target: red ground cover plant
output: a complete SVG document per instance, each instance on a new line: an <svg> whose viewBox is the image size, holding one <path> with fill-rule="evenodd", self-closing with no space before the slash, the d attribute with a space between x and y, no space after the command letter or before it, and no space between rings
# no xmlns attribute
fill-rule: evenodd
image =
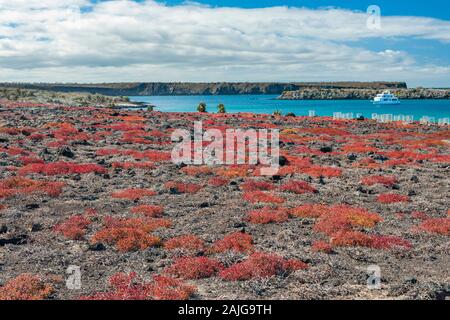
<svg viewBox="0 0 450 320"><path fill-rule="evenodd" d="M408 241L396 236L382 235L373 235L372 238L372 242L370 246L371 247L377 249L390 249L394 247L402 247L406 249L411 249L412 247L411 243Z"/></svg>
<svg viewBox="0 0 450 320"><path fill-rule="evenodd" d="M224 267L217 260L206 257L182 257L175 260L173 264L164 270L164 273L174 276L178 278L187 279L197 279L208 278L213 276Z"/></svg>
<svg viewBox="0 0 450 320"><path fill-rule="evenodd" d="M223 279L229 281L243 281L255 278L264 278L274 276L284 276L294 271L308 268L307 264L301 261L292 259L285 259L277 254L257 252L252 254L247 260L233 265L232 266L221 271L218 275Z"/></svg>
<svg viewBox="0 0 450 320"><path fill-rule="evenodd" d="M271 183L265 181L249 180L244 182L241 185L241 189L245 191L267 191L275 189L275 186Z"/></svg>
<svg viewBox="0 0 450 320"><path fill-rule="evenodd" d="M144 157L149 160L152 161L157 162L161 162L170 161L171 159L171 153L169 152L154 150L150 150L152 151L145 151L144 153Z"/></svg>
<svg viewBox="0 0 450 320"><path fill-rule="evenodd" d="M250 192L245 192L243 195L243 199L251 203L265 203L280 204L284 202L285 200L284 198L277 196L268 192L258 191L248 191Z"/></svg>
<svg viewBox="0 0 450 320"><path fill-rule="evenodd" d="M34 157L27 156L23 156L18 159L22 162L23 165L36 164L36 163L40 164L44 164L44 160Z"/></svg>
<svg viewBox="0 0 450 320"><path fill-rule="evenodd" d="M369 176L366 176L361 179L361 184L368 186L376 185L377 184L381 184L388 187L391 187L397 183L398 183L398 179L397 178L393 176L388 176L373 175Z"/></svg>
<svg viewBox="0 0 450 320"><path fill-rule="evenodd" d="M338 168L332 167L326 167L318 166L314 165L306 168L301 169L301 173L302 172L312 177L323 177L327 178L340 177L342 174L342 170Z"/></svg>
<svg viewBox="0 0 450 320"><path fill-rule="evenodd" d="M170 181L165 183L165 188L169 190L172 190L177 193L195 193L202 189L202 186L194 183L187 183L172 181Z"/></svg>
<svg viewBox="0 0 450 320"><path fill-rule="evenodd" d="M424 221L417 226L417 230L422 231L429 233L433 233L443 235L450 236L450 218L448 217L446 218L431 218Z"/></svg>
<svg viewBox="0 0 450 320"><path fill-rule="evenodd" d="M330 207L325 205L315 204L305 204L307 205L302 205L291 209L291 215L294 216L302 218L317 218L329 212L330 211Z"/></svg>
<svg viewBox="0 0 450 320"><path fill-rule="evenodd" d="M45 164L39 163L35 163L27 165L23 167L19 170L19 174L24 175L34 173L52 176L53 175L81 174L96 173L107 173L107 170L101 166L96 164L78 164L66 162L56 162L52 163Z"/></svg>
<svg viewBox="0 0 450 320"><path fill-rule="evenodd" d="M209 186L215 187L219 187L227 185L230 181L228 179L221 177L216 176L209 179L208 182L207 182Z"/></svg>
<svg viewBox="0 0 450 320"><path fill-rule="evenodd" d="M312 249L313 251L322 252L329 254L333 253L333 249L330 243L329 243L325 241L317 241L312 244Z"/></svg>
<svg viewBox="0 0 450 320"><path fill-rule="evenodd" d="M352 144L348 144L342 147L342 151L348 153L365 153L374 152L378 151L378 149L363 142L356 142Z"/></svg>
<svg viewBox="0 0 450 320"><path fill-rule="evenodd" d="M347 231L343 230L334 234L331 238L331 244L334 246L338 246L342 247L349 246L355 246L368 247L378 249L390 249L394 247L402 247L409 250L412 246L409 242L401 238L393 236L375 235L371 235L358 231Z"/></svg>
<svg viewBox="0 0 450 320"><path fill-rule="evenodd" d="M331 207L330 206L328 213L321 215L315 225L313 230L332 236L337 232L342 231L349 231L356 227L365 228L373 228L377 223L382 221L382 218L377 214L368 212L366 209L352 207L345 205L336 205Z"/></svg>
<svg viewBox="0 0 450 320"><path fill-rule="evenodd" d="M108 292L101 292L88 296L84 296L79 299L84 300L188 300L196 291L195 287L186 284L176 279L160 276L154 276L152 282L145 282L138 278L136 273L133 272L129 274L117 273L109 278L109 284L112 290Z"/></svg>
<svg viewBox="0 0 450 320"><path fill-rule="evenodd" d="M392 194L381 194L377 197L377 201L380 203L387 204L405 202L409 202L410 198L406 195Z"/></svg>
<svg viewBox="0 0 450 320"><path fill-rule="evenodd" d="M416 212L411 212L411 213L410 217L414 219L426 220L429 219L429 216L423 212L415 211Z"/></svg>
<svg viewBox="0 0 450 320"><path fill-rule="evenodd" d="M21 274L15 278L10 280L5 283L5 285L0 287L0 300L42 300L47 299L54 289L49 285L43 282L39 276L28 274Z"/></svg>
<svg viewBox="0 0 450 320"><path fill-rule="evenodd" d="M4 210L5 208L6 210L6 206L5 205L1 205L0 203L0 211Z"/></svg>
<svg viewBox="0 0 450 320"><path fill-rule="evenodd" d="M231 234L227 235L222 239L215 242L211 248L210 251L214 253L220 253L228 251L243 252L250 252L254 249L252 236L246 233L240 232L236 232Z"/></svg>
<svg viewBox="0 0 450 320"><path fill-rule="evenodd" d="M140 205L131 209L131 212L135 214L142 214L148 217L160 217L162 216L164 212L164 208L160 206L150 205Z"/></svg>
<svg viewBox="0 0 450 320"><path fill-rule="evenodd" d="M52 197L56 197L60 195L62 191L64 184L59 182L38 181L20 177L13 177L4 180L0 180L0 198L6 198L18 195L37 194L42 193Z"/></svg>
<svg viewBox="0 0 450 320"><path fill-rule="evenodd" d="M247 177L250 173L250 167L246 165L234 165L232 166L227 166L216 170L216 174L222 177L227 178L242 178Z"/></svg>
<svg viewBox="0 0 450 320"><path fill-rule="evenodd" d="M264 208L257 210L250 211L248 214L247 219L250 223L258 224L281 223L287 221L289 218L289 210L285 208L276 208L264 207Z"/></svg>
<svg viewBox="0 0 450 320"><path fill-rule="evenodd" d="M293 180L289 180L289 181L280 186L280 191L286 191L298 194L309 193L316 193L317 189L311 186L311 185L304 181Z"/></svg>
<svg viewBox="0 0 450 320"><path fill-rule="evenodd" d="M115 246L119 251L123 252L141 250L147 249L148 247L155 246L160 244L160 239L157 237L150 234L149 233L159 228L167 227L171 226L171 222L167 219L145 218L115 219L117 218L107 217L104 221L105 228L96 233L91 240L92 243L104 243Z"/></svg>
<svg viewBox="0 0 450 320"><path fill-rule="evenodd" d="M131 189L127 189L119 191L113 192L112 195L113 198L131 200L138 200L142 198L156 195L158 194L154 191L149 189L137 188L129 188Z"/></svg>
<svg viewBox="0 0 450 320"><path fill-rule="evenodd" d="M84 237L87 227L91 224L91 220L87 217L82 215L74 215L66 220L66 221L59 224L54 227L54 231L60 234L69 239L76 240L80 240Z"/></svg>
<svg viewBox="0 0 450 320"><path fill-rule="evenodd" d="M206 247L204 241L198 237L194 235L183 235L181 236L175 237L168 240L164 243L164 248L168 250L182 249L185 250L193 252L197 252L204 251Z"/></svg>

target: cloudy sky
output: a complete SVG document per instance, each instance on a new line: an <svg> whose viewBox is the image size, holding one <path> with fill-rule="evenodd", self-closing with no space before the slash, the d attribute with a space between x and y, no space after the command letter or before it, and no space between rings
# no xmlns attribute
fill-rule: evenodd
<svg viewBox="0 0 450 320"><path fill-rule="evenodd" d="M53 82L188 81L289 81L378 80L407 81L410 86L450 87L450 2L439 0L417 1L381 1L345 0L341 1L297 0L209 0L190 2L173 0L161 1L39 0L0 0L0 81ZM367 13L367 7L374 2L381 8L381 19Z"/></svg>

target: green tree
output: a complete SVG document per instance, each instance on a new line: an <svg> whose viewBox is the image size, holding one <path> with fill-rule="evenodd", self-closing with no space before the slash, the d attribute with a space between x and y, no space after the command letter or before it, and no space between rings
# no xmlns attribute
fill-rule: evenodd
<svg viewBox="0 0 450 320"><path fill-rule="evenodd" d="M281 116L282 114L283 113L279 110L275 110L273 113L274 116Z"/></svg>
<svg viewBox="0 0 450 320"><path fill-rule="evenodd" d="M226 113L225 105L221 103L220 103L217 108L218 108L218 113Z"/></svg>
<svg viewBox="0 0 450 320"><path fill-rule="evenodd" d="M198 105L197 110L199 112L207 112L206 107L206 103L202 102Z"/></svg>

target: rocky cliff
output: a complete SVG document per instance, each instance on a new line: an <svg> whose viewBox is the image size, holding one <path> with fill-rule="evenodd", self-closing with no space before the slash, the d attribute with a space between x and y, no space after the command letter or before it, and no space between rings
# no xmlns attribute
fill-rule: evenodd
<svg viewBox="0 0 450 320"><path fill-rule="evenodd" d="M392 89L407 88L406 83L402 82L309 82L275 83L262 82L260 83L238 82L200 83L177 82L170 83L153 82L151 83L113 83L91 84L49 84L41 83L37 84L17 83L0 84L0 86L6 86L23 88L28 89L36 89L63 92L85 92L95 94L100 94L114 96L144 96L167 95L226 95L249 94L281 94L286 91L291 91L307 89L362 89L360 88L377 90L386 89Z"/></svg>
<svg viewBox="0 0 450 320"><path fill-rule="evenodd" d="M374 89L316 89L306 88L304 89L283 92L281 96L277 99L284 100L352 100L366 100L373 99L381 91ZM428 89L422 88L408 89L390 89L399 99L450 99L450 89Z"/></svg>

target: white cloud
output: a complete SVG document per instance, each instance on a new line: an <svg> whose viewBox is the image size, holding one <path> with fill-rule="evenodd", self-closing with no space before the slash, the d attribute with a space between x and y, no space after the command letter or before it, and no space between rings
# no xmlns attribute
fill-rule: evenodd
<svg viewBox="0 0 450 320"><path fill-rule="evenodd" d="M450 41L450 22L430 18L414 17L387 17L382 19L381 30L369 30L366 26L366 14L347 10L329 9L310 10L303 8L278 7L257 9L223 8L211 8L190 3L182 6L167 6L151 1L140 3L129 1L110 1L93 4L86 0L20 0L13 1L0 0L0 81L245 81L342 80L418 80L434 72L437 78L432 81L448 82L450 77L441 70L448 70L449 66L420 65L406 52L390 48L378 52L365 49L360 44L361 40L411 37L439 41L447 45ZM90 6L90 10L81 12L78 8Z"/></svg>

